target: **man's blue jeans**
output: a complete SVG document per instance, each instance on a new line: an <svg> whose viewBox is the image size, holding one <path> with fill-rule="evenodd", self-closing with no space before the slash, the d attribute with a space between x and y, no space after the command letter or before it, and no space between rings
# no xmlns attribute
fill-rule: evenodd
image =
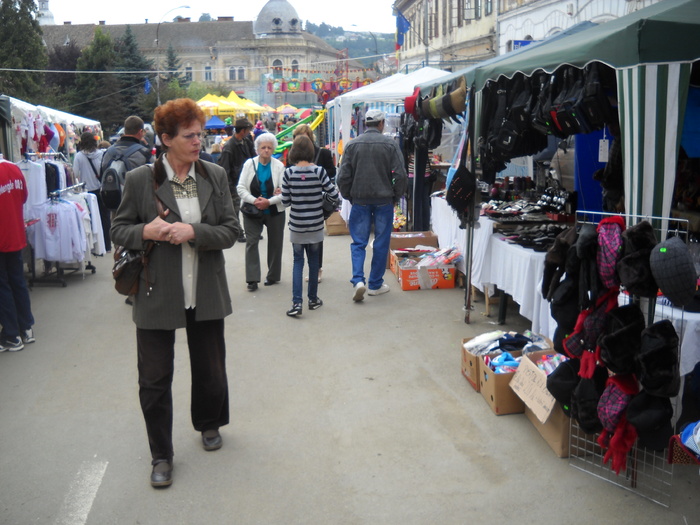
<svg viewBox="0 0 700 525"><path fill-rule="evenodd" d="M309 300L314 300L318 298L317 294L318 284L319 258L321 243L305 244L299 244L293 243L293 298L293 304L302 304L303 287L304 252L306 252L309 266L308 295Z"/></svg>
<svg viewBox="0 0 700 525"><path fill-rule="evenodd" d="M30 298L23 271L22 250L11 252L0 252L0 323L2 330L0 337L5 342L14 341L24 331L31 328L34 323L34 319L31 312Z"/></svg>
<svg viewBox="0 0 700 525"><path fill-rule="evenodd" d="M368 286L371 291L382 287L393 226L394 204L374 205L365 205L353 204L349 218L349 230L352 238L351 249L351 254L353 275L351 281L354 286L359 282L365 282L364 273L364 266L366 251L372 227L374 225L374 236L373 251Z"/></svg>

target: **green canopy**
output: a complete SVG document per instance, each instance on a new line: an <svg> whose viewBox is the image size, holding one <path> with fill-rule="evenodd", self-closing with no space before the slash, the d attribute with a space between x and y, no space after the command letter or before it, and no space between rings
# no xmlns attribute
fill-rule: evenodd
<svg viewBox="0 0 700 525"><path fill-rule="evenodd" d="M601 62L618 69L644 64L678 62L691 62L700 58L700 39L698 33L700 22L700 2L696 0L665 0L620 18L604 23L561 39L557 46L539 46L529 49L527 53L506 55L505 59L489 64L480 65L475 72L475 86L478 91L488 80L497 78L502 75L509 77L520 71L529 77L536 69L551 72L564 64L582 67L593 61Z"/></svg>

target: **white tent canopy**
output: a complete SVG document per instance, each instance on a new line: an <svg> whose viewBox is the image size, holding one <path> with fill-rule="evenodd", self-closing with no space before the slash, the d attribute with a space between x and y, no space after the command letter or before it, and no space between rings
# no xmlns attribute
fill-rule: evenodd
<svg viewBox="0 0 700 525"><path fill-rule="evenodd" d="M415 86L450 74L449 72L429 67L425 67L408 74L398 73L374 83L349 92L336 98L327 104L330 109L331 119L330 129L333 135L332 140L337 146L340 139L341 130L345 131L343 137L347 140L351 126L353 105L363 103L380 103L385 105L403 105L404 99L413 94Z"/></svg>

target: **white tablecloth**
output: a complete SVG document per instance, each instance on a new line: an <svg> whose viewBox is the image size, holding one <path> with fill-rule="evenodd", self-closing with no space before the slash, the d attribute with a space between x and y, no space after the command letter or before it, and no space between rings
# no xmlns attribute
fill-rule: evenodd
<svg viewBox="0 0 700 525"><path fill-rule="evenodd" d="M551 318L548 302L540 294L545 254L503 241L501 236L493 233L493 221L485 217L479 217L479 228L474 231L472 259L472 284L483 290L496 286L510 295L520 306L520 314L532 321L532 331L552 338L557 323ZM466 231L459 228L459 221L455 213L442 197L431 197L431 216L432 228L438 237L440 247L456 246L466 255ZM464 261L459 268L465 274L465 266Z"/></svg>

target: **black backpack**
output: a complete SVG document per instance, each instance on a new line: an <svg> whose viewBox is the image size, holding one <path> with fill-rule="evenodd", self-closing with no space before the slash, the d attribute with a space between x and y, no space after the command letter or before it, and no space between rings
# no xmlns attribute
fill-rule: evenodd
<svg viewBox="0 0 700 525"><path fill-rule="evenodd" d="M124 185L126 173L129 169L128 162L128 158L134 153L144 146L140 144L134 144L127 149L115 148L117 154L112 160L109 165L102 174L101 180L100 195L106 208L111 210L115 210L120 206L122 195L122 190Z"/></svg>

